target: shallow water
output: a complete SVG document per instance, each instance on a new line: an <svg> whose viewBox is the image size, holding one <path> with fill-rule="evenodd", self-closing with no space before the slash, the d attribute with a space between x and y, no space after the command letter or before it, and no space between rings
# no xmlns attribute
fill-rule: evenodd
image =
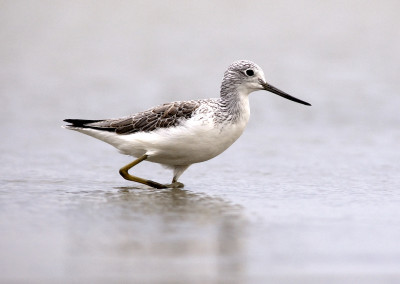
<svg viewBox="0 0 400 284"><path fill-rule="evenodd" d="M330 0L317 5L313 2L253 2L244 7L234 7L225 2L192 4L176 1L175 5L150 4L145 2L111 4L101 1L96 4L85 2L48 5L41 1L25 3L4 0L1 11L0 71L2 108L0 115L1 137L0 214L0 282L58 282L207 283L335 283L397 283L400 279L400 197L400 145L399 87L400 39L397 1L371 2L351 1L344 6ZM251 94L252 117L245 133L229 150L213 160L190 167L181 178L186 187L181 190L155 190L123 180L117 172L120 167L130 162L131 158L120 155L111 147L90 137L60 128L63 118L101 118L122 116L171 100L216 97L224 67L240 57L256 61L264 70L270 83L314 105L308 108L262 92ZM163 182L170 181L172 174L158 165L143 162L136 170L137 175Z"/></svg>

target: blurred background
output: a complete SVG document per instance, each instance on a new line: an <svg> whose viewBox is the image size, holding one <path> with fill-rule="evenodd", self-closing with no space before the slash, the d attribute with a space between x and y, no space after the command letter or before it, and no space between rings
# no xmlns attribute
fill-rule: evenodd
<svg viewBox="0 0 400 284"><path fill-rule="evenodd" d="M393 283L400 280L400 197L400 145L400 79L400 1L199 1L4 1L0 3L0 125L2 132L0 143L0 272L0 282L101 282L120 281L138 283L160 282L171 283L318 283L330 281L340 283ZM61 128L64 118L98 119L125 116L168 101L217 97L223 73L228 65L238 59L251 59L263 68L268 82L294 96L311 103L312 107L303 106L265 92L251 93L251 119L243 136L222 155L205 163L191 166L180 179L185 185L184 190L155 190L123 180L117 170L133 159L119 154L107 144ZM171 173L158 165L143 163L136 169L137 175L163 182L170 181Z"/></svg>

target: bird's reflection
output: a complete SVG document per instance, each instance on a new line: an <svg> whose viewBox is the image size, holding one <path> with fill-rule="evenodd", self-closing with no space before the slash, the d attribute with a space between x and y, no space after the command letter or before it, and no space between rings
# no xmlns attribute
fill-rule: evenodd
<svg viewBox="0 0 400 284"><path fill-rule="evenodd" d="M181 189L154 189L139 187L119 187L109 191L95 191L91 197L81 204L84 209L84 218L89 220L80 220L86 225L85 230L73 229L72 247L77 255L99 255L106 266L107 258L121 260L120 268L129 274L147 276L156 270L161 279L178 280L186 279L190 282L192 275L204 275L211 278L229 280L231 284L240 280L244 265L244 233L246 226L241 207L221 198ZM176 274L176 267L180 267L180 272ZM98 269L101 263L95 263ZM86 191L85 196L92 195ZM77 226L76 222L71 226Z"/></svg>

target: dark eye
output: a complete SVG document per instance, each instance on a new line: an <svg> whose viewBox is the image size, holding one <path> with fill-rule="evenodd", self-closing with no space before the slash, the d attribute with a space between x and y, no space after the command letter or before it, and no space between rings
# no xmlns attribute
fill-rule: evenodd
<svg viewBox="0 0 400 284"><path fill-rule="evenodd" d="M254 75L254 71L251 69L249 69L245 71L246 75L249 76L253 76Z"/></svg>

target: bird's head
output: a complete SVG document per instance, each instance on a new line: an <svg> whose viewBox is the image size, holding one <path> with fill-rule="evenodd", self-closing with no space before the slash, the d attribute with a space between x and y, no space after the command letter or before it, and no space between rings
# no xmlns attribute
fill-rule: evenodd
<svg viewBox="0 0 400 284"><path fill-rule="evenodd" d="M262 69L256 64L250 61L246 60L240 60L231 64L225 72L221 87L221 96L227 95L230 93L238 93L247 95L255 91L261 90L265 90L273 93L285 98L301 104L307 105L311 105L311 104L296 98L282 91L277 88L266 82L264 73Z"/></svg>

